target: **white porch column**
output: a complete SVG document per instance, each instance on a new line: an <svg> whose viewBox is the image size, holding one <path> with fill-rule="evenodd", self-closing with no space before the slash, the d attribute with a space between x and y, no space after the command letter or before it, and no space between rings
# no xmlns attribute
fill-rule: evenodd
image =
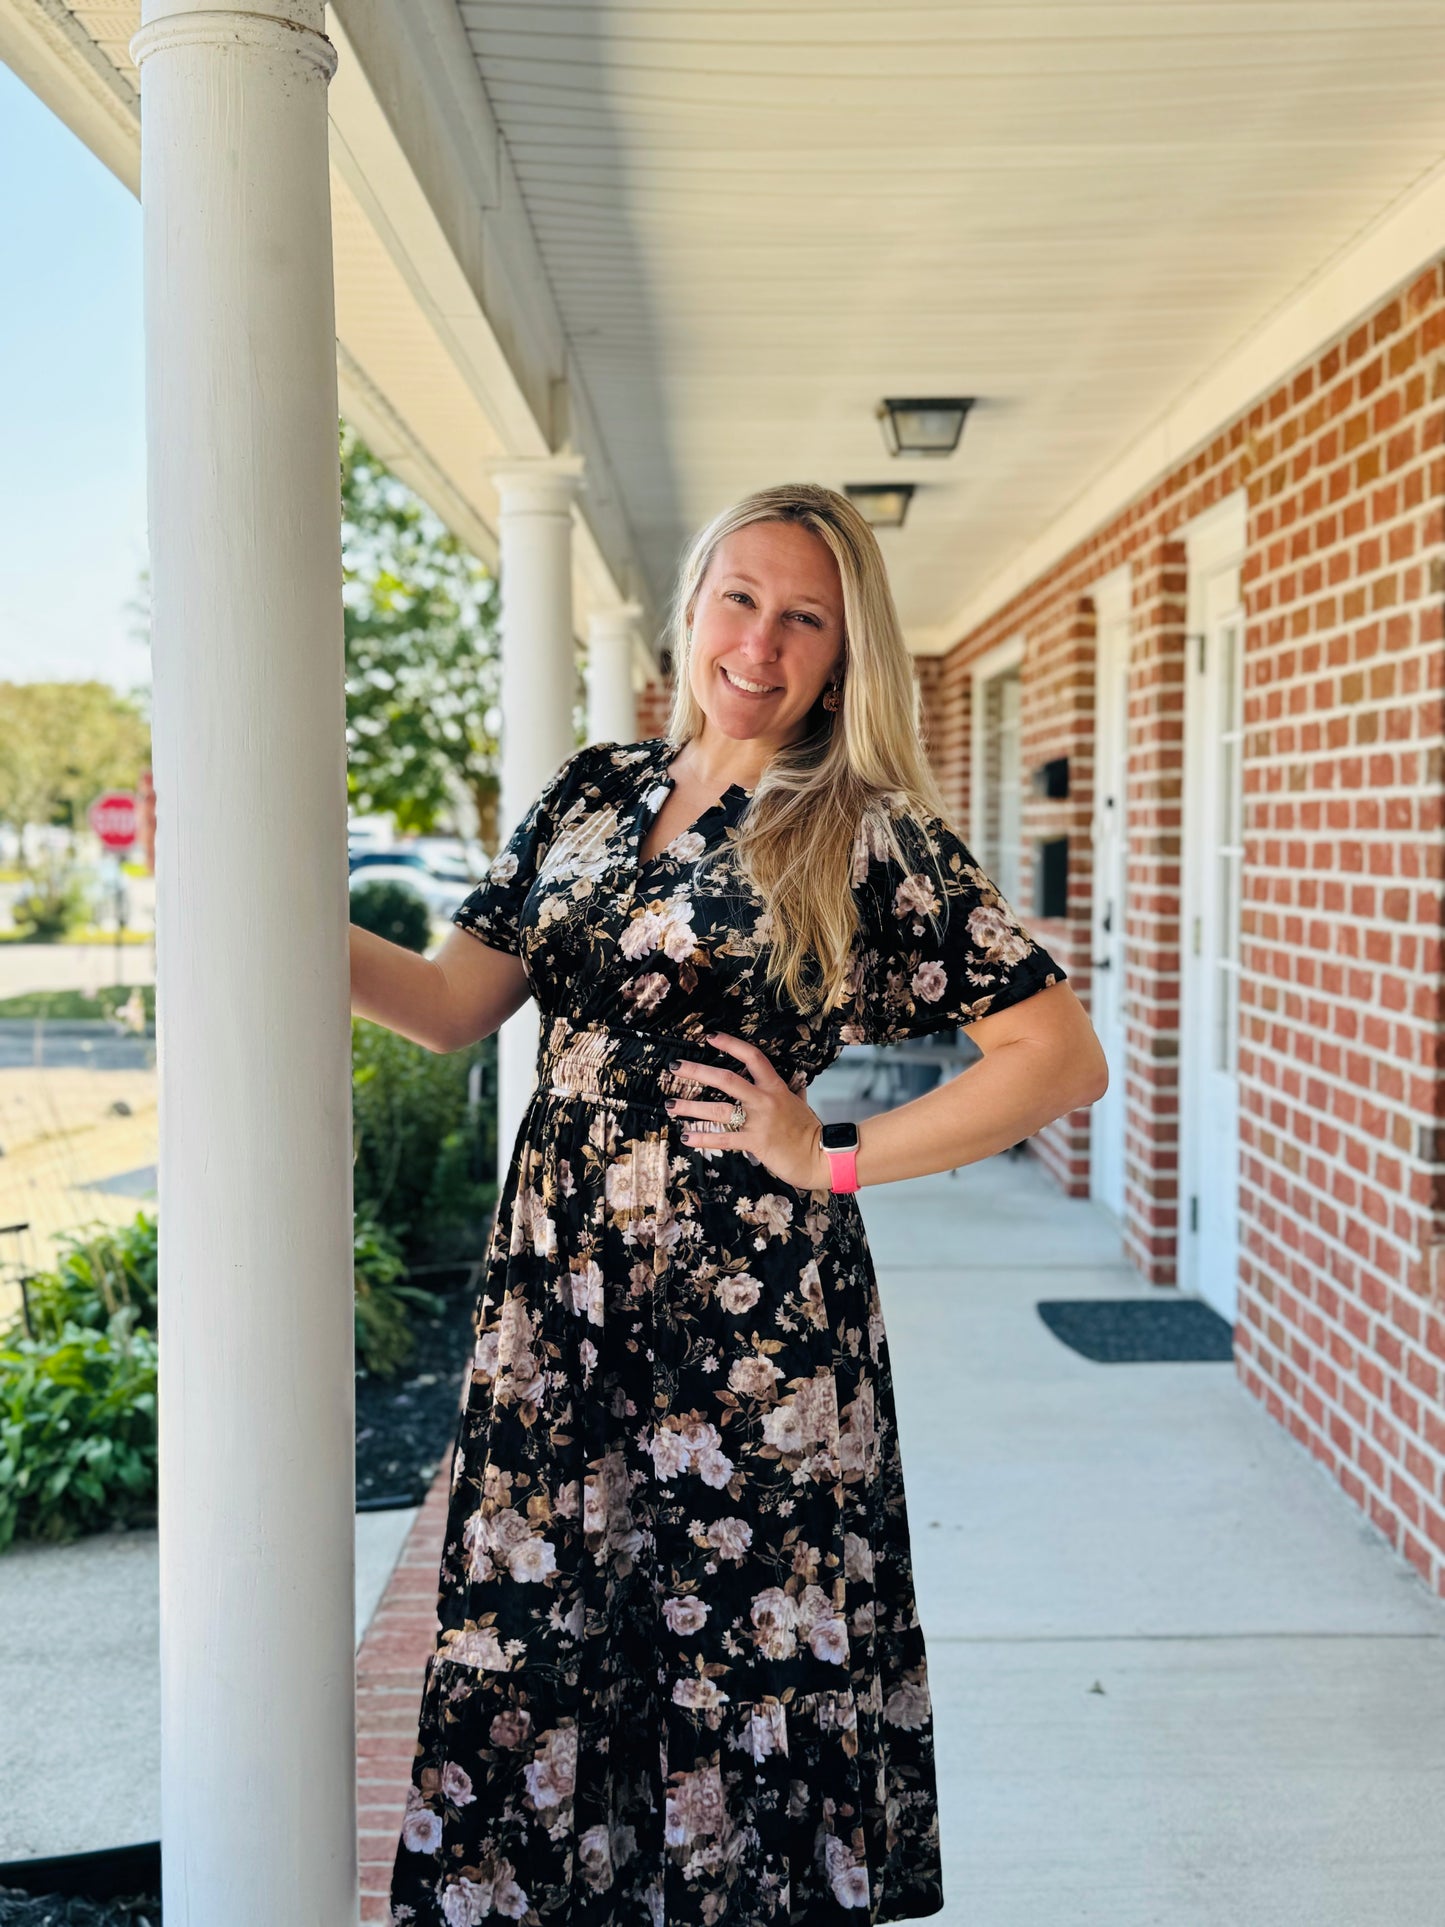
<svg viewBox="0 0 1445 1927"><path fill-rule="evenodd" d="M326 89L335 63L321 0L268 0L265 13L226 11L187 0L148 0L130 50L141 71L149 522L152 567L160 1070L160 1414L161 1809L167 1927L284 1927L358 1920L354 1667L354 1387L343 674L336 377Z"/></svg>
<svg viewBox="0 0 1445 1927"><path fill-rule="evenodd" d="M637 734L637 716L632 670L637 625L642 613L640 606L630 602L615 609L594 611L588 621L588 741L633 743Z"/></svg>
<svg viewBox="0 0 1445 1927"><path fill-rule="evenodd" d="M569 455L490 462L487 468L500 496L499 561L502 648L500 836L507 837L548 780L575 746L573 712L576 659L571 590L571 511L582 482L581 457ZM498 1037L498 1181L508 1165L523 1112L531 1096L540 1031L536 1004L530 1000L502 1028Z"/></svg>

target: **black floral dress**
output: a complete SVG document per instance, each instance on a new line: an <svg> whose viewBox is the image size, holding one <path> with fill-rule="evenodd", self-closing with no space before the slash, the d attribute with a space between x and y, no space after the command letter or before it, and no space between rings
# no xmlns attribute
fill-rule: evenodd
<svg viewBox="0 0 1445 1927"><path fill-rule="evenodd" d="M719 1030L754 1042L799 1092L851 1042L885 1041L974 1021L1066 976L1016 921L954 833L933 821L952 914L937 935L938 882L926 866L906 871L860 831L852 876L861 914L848 1004L823 1019L780 1005L762 983L762 900L732 864L694 886L697 858L731 838L752 793L737 785L640 868L638 848L672 786L668 740L577 750L549 782L454 920L485 943L522 957L542 1019L537 1079L501 1190L454 1456L438 1603L441 1631L423 1677L417 1754L390 1890L393 1926L463 1927L492 1918L583 1927L698 1927L897 1920L943 1908L931 1697L914 1587L889 1358L875 1276L856 1196L792 1187L743 1150L684 1144L665 1098L722 1095L667 1069L672 1056L737 1068L703 1033Z"/></svg>

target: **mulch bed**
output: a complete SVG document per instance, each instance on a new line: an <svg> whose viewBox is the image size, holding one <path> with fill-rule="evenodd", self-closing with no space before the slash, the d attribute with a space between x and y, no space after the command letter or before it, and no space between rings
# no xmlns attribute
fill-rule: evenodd
<svg viewBox="0 0 1445 1927"><path fill-rule="evenodd" d="M120 1897L99 1901L76 1895L35 1896L16 1888L0 1887L0 1927L160 1927L161 1917L159 1898L154 1896Z"/></svg>
<svg viewBox="0 0 1445 1927"><path fill-rule="evenodd" d="M473 1283L473 1267L462 1265L441 1274L415 1276L415 1282L445 1298L441 1315L431 1319L414 1307L410 1319L416 1342L411 1359L391 1378L356 1371L356 1509L377 1510L420 1505L457 1432L463 1384L474 1344L473 1317L481 1287L479 1271Z"/></svg>

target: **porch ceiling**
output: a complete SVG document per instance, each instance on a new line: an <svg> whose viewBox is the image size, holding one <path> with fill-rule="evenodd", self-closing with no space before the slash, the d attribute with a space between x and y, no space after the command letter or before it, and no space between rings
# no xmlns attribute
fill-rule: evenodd
<svg viewBox="0 0 1445 1927"><path fill-rule="evenodd" d="M966 605L1192 387L1441 162L1438 74L1445 31L1439 0L1012 0L1007 4L749 6L645 0L579 5L524 0L457 0L655 593L664 591L686 533L739 492L801 476L832 483L909 478L920 484L905 529L882 535L913 647L946 646ZM958 453L947 462L889 459L872 412L882 395L978 395Z"/></svg>

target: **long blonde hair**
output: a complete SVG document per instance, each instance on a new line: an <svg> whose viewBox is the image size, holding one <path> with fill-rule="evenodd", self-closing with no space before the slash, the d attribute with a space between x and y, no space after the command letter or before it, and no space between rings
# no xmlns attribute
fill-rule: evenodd
<svg viewBox="0 0 1445 1927"><path fill-rule="evenodd" d="M833 678L842 677L842 704L835 713L816 702L798 739L774 754L756 788L733 845L734 857L765 901L769 939L766 981L801 1009L829 1012L848 996L850 956L859 921L851 881L859 832L913 869L920 850L898 838L894 813L920 818L949 815L919 734L917 686L875 533L846 496L820 485L796 482L755 491L720 513L694 536L681 565L668 626L675 685L666 736L677 751L701 731L706 716L691 687L691 623L701 585L720 543L735 530L756 522L790 522L810 531L826 545L837 565L843 594L843 647Z"/></svg>

